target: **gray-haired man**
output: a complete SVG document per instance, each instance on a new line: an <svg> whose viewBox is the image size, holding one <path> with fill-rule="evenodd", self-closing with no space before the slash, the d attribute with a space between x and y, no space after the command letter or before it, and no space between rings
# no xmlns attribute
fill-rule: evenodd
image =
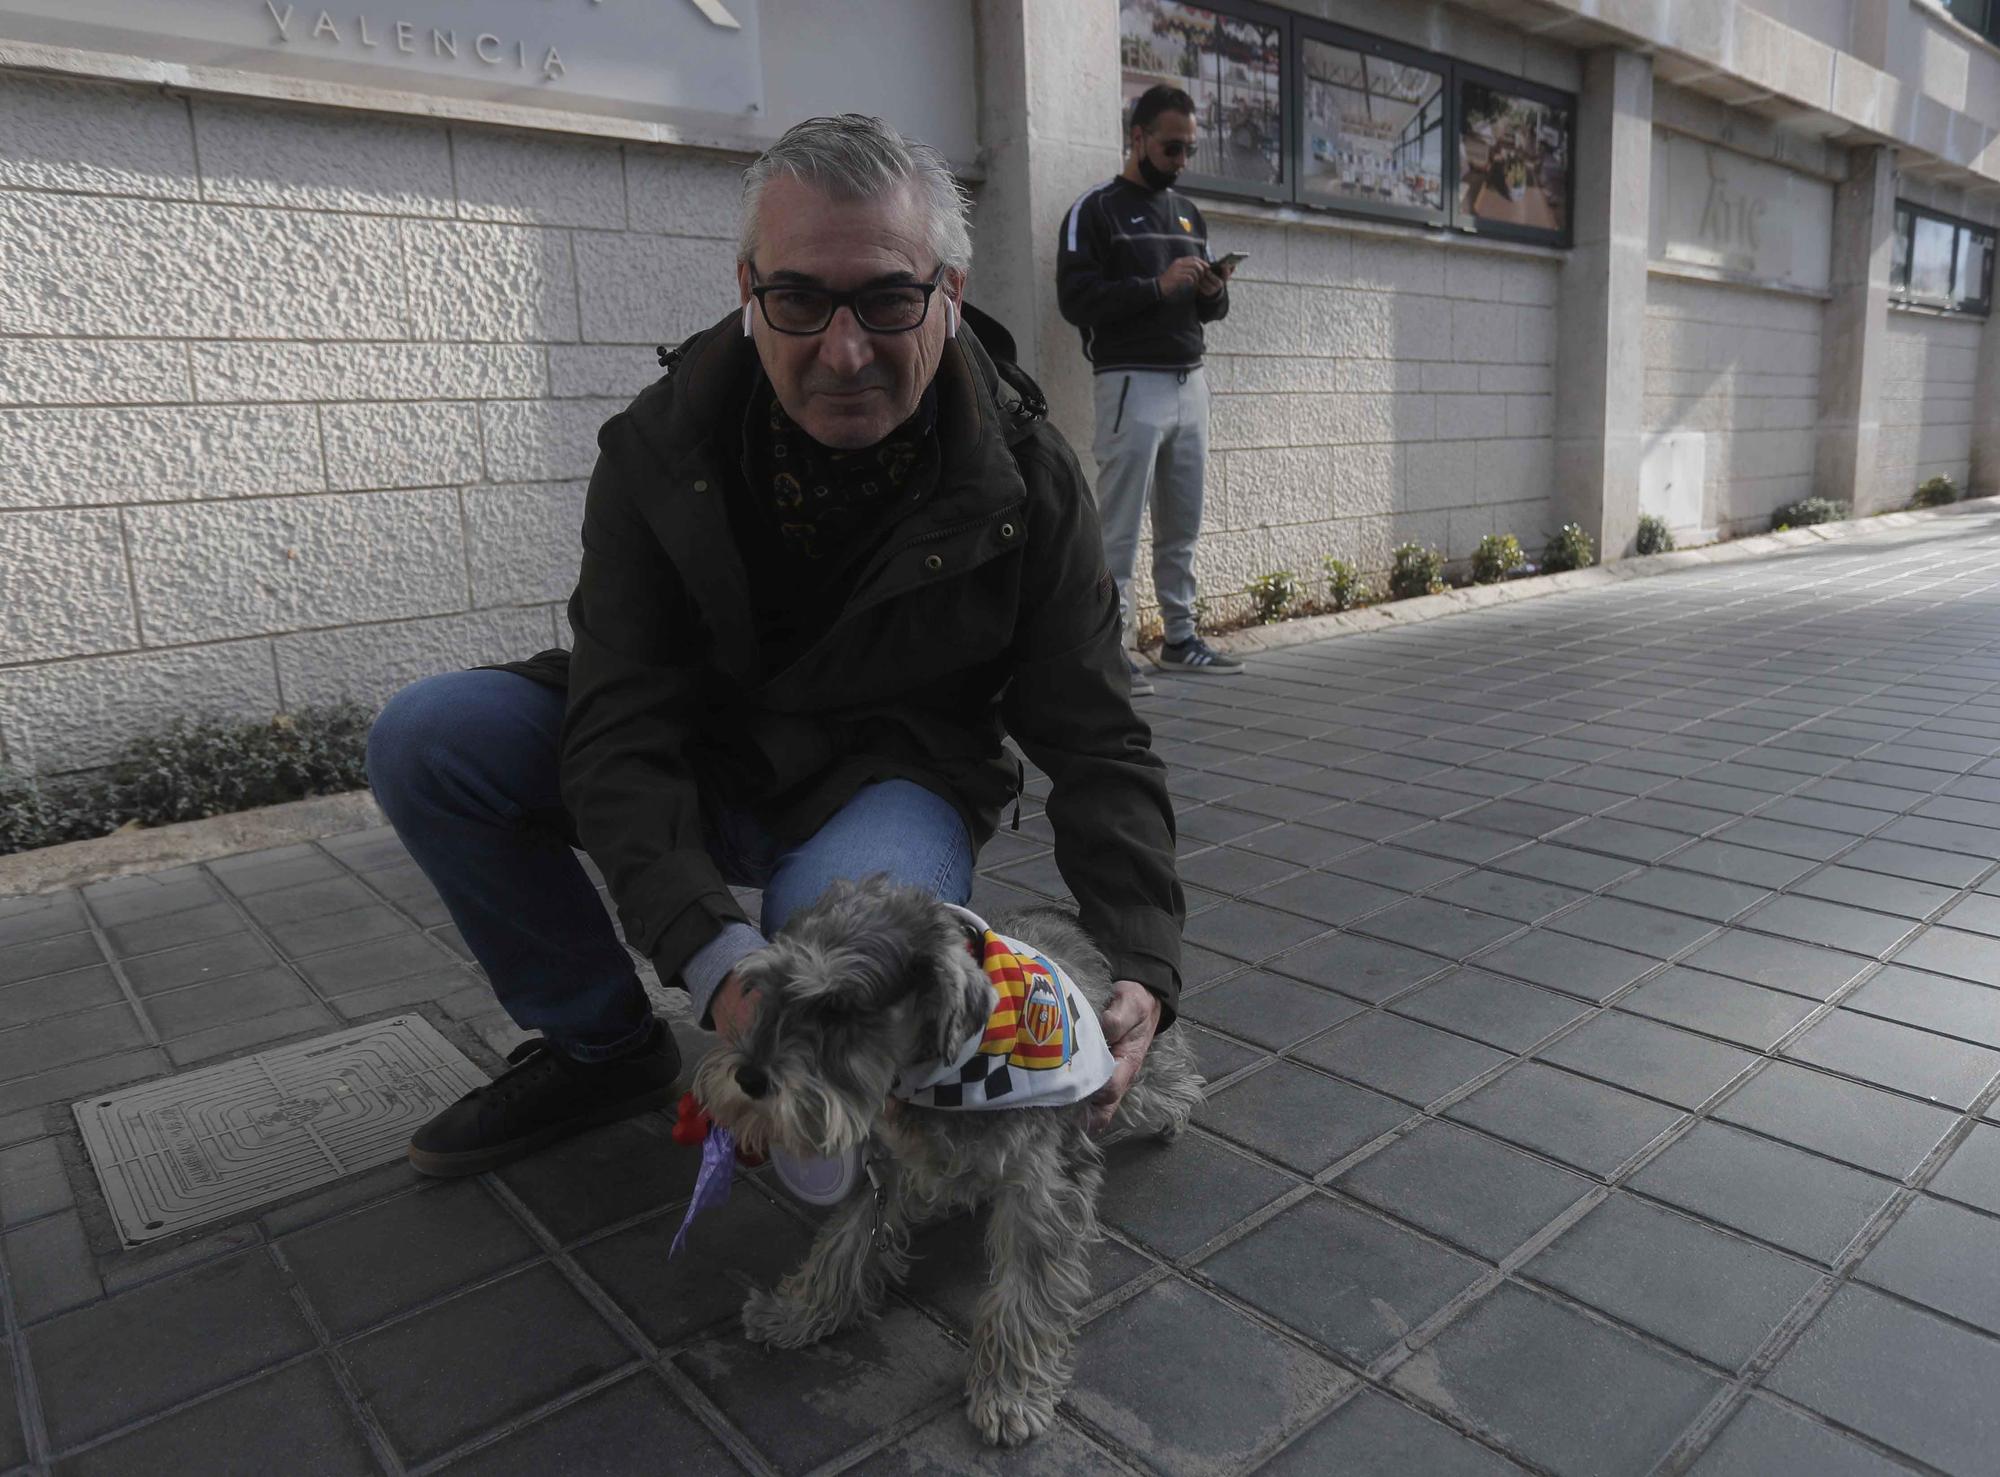
<svg viewBox="0 0 2000 1477"><path fill-rule="evenodd" d="M1149 502L1154 514L1153 574L1165 629L1159 667L1199 675L1240 674L1243 663L1206 645L1196 629L1194 557L1202 516L1209 410L1202 325L1227 315L1229 266L1210 265L1205 224L1195 204L1172 186L1197 146L1193 100L1182 90L1159 84L1140 96L1131 109L1127 165L1118 177L1081 195L1063 219L1058 257L1058 302L1064 316L1079 327L1094 372L1098 503L1104 527L1106 560L1118 587L1122 616L1130 621L1130 590L1143 518ZM1128 655L1136 693L1152 690Z"/></svg>
<svg viewBox="0 0 2000 1477"><path fill-rule="evenodd" d="M570 843L580 842L603 872L627 941L692 994L699 1018L732 1035L748 1030L756 1010L733 967L832 880L880 874L965 903L977 850L1018 790L1019 770L1002 750L1003 727L1053 781L1047 805L1058 866L1120 982L1103 1024L1118 1068L1098 1107L1105 1123L1178 997L1182 904L1163 769L1129 700L1115 597L1079 468L1023 376L1014 402L960 302L971 254L964 197L940 155L871 119L850 115L799 124L746 172L735 309L672 354L673 370L604 426L584 514L582 570L569 609L575 650L422 681L393 698L371 736L370 775L382 804L517 1024L543 1033L517 1051L512 1070L431 1120L411 1142L411 1162L431 1175L471 1174L664 1099L680 1065ZM762 931L750 925L730 884L762 890Z"/></svg>

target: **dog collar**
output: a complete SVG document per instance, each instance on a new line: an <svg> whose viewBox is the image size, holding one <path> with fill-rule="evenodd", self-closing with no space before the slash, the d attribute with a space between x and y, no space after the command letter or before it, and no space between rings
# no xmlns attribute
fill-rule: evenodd
<svg viewBox="0 0 2000 1477"><path fill-rule="evenodd" d="M895 1096L919 1106L963 1110L1066 1106L1086 1100L1112 1077L1112 1061L1097 1014L1059 965L1026 943L999 934L969 909L947 905L977 936L969 939L992 993L988 1014L967 1036L951 1060L903 1073L891 1090Z"/></svg>

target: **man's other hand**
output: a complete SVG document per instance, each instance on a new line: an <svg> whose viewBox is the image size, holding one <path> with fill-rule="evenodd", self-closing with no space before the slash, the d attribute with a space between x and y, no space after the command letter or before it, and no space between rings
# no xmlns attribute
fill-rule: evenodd
<svg viewBox="0 0 2000 1477"><path fill-rule="evenodd" d="M732 969L710 999L709 1014L714 1030L727 1041L738 1044L747 1038L753 1025L756 1007L754 998L744 987L739 975Z"/></svg>
<svg viewBox="0 0 2000 1477"><path fill-rule="evenodd" d="M1223 267L1201 262L1202 272L1197 291L1202 297L1211 298L1220 294L1233 273L1234 265Z"/></svg>
<svg viewBox="0 0 2000 1477"><path fill-rule="evenodd" d="M1122 979L1114 984L1113 998L1100 1018L1115 1068L1109 1082L1088 1100L1091 1106L1088 1128L1092 1134L1101 1133L1110 1125L1119 1104L1141 1068L1159 1024L1162 1009L1158 997L1137 982Z"/></svg>
<svg viewBox="0 0 2000 1477"><path fill-rule="evenodd" d="M1191 289L1198 288L1209 271L1206 263L1194 256L1186 256L1175 259L1157 279L1158 288L1162 297L1174 296Z"/></svg>

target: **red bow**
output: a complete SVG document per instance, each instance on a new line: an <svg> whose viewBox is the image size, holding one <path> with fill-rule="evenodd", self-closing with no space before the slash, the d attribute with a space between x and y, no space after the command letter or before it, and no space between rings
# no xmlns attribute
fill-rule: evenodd
<svg viewBox="0 0 2000 1477"><path fill-rule="evenodd" d="M712 1118L699 1104L693 1093L685 1093L679 1101L672 1137L676 1143L691 1147L699 1146L707 1137L713 1124ZM764 1156L750 1152L739 1145L736 1152L737 1162L747 1168L757 1168L765 1162Z"/></svg>

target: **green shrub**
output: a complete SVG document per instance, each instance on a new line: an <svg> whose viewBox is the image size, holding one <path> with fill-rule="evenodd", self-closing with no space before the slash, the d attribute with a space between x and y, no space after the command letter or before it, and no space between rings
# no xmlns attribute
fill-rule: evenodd
<svg viewBox="0 0 2000 1477"><path fill-rule="evenodd" d="M1773 512L1773 531L1805 527L1843 520L1848 516L1847 504L1816 496L1781 506Z"/></svg>
<svg viewBox="0 0 2000 1477"><path fill-rule="evenodd" d="M1257 622L1262 625L1283 621L1296 603L1299 595L1297 577L1291 570L1280 570L1257 576L1250 581L1247 588L1255 608Z"/></svg>
<svg viewBox="0 0 2000 1477"><path fill-rule="evenodd" d="M1648 514L1639 517L1635 551L1641 556L1673 551L1675 547L1674 535L1663 517Z"/></svg>
<svg viewBox="0 0 2000 1477"><path fill-rule="evenodd" d="M1365 589L1362 577L1352 564L1335 556L1327 556L1321 561L1326 577L1329 603L1335 612L1346 611L1362 603L1365 597Z"/></svg>
<svg viewBox="0 0 2000 1477"><path fill-rule="evenodd" d="M1543 573L1557 573L1588 567L1596 561L1593 541L1578 523L1566 523L1548 542L1543 552L1542 569Z"/></svg>
<svg viewBox="0 0 2000 1477"><path fill-rule="evenodd" d="M1527 562L1517 538L1513 535L1492 534L1482 538L1472 558L1472 574L1475 583L1486 584L1502 581L1525 566Z"/></svg>
<svg viewBox="0 0 2000 1477"><path fill-rule="evenodd" d="M1962 494L1954 479L1947 475L1940 474L1929 478L1918 486L1911 505L1916 508L1928 508L1948 505L1957 502Z"/></svg>
<svg viewBox="0 0 2000 1477"><path fill-rule="evenodd" d="M131 821L150 826L203 818L275 803L366 788L366 739L374 714L360 704L344 703L326 707L310 707L252 724L177 720L163 733L128 742L106 776L85 780L30 781L0 776L0 855L105 834Z"/></svg>
<svg viewBox="0 0 2000 1477"><path fill-rule="evenodd" d="M1389 592L1392 599L1403 599L1442 592L1446 587L1443 577L1444 559L1439 552L1412 542L1394 548L1392 568L1389 577Z"/></svg>

